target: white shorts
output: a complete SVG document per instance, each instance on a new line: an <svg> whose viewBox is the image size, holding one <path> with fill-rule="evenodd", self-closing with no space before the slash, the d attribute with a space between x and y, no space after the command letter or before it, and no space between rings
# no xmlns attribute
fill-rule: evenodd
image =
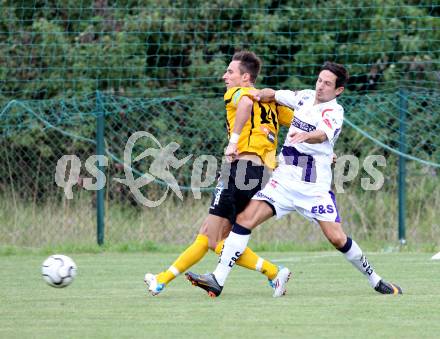
<svg viewBox="0 0 440 339"><path fill-rule="evenodd" d="M329 190L317 189L316 186L305 185L303 182L293 181L285 178L283 174L279 171L275 170L271 178L264 188L255 194L251 199L266 201L272 205L275 209L277 219L295 210L306 218L315 222L318 220L336 222L340 222L340 218L336 203L336 199L334 193Z"/></svg>

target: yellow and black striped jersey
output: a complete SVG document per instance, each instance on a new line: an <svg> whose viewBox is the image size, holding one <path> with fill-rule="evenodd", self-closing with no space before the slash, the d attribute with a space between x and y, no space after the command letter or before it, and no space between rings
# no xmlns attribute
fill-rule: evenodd
<svg viewBox="0 0 440 339"><path fill-rule="evenodd" d="M245 124L241 132L237 147L239 153L248 152L254 153L260 156L265 165L273 169L276 165L276 153L278 138L279 125L289 126L293 117L294 111L285 106L279 105L274 102L262 103L254 100L250 118ZM253 99L249 92L254 87L234 87L227 90L224 96L228 134L229 138L234 126L237 106L240 100L243 96L247 96Z"/></svg>

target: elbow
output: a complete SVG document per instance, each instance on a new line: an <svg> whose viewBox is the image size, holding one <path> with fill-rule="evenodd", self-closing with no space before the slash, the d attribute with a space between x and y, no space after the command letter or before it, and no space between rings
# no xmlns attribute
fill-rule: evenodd
<svg viewBox="0 0 440 339"><path fill-rule="evenodd" d="M249 110L251 109L253 105L253 101L251 100L247 101L246 101L244 106L245 108L245 109Z"/></svg>
<svg viewBox="0 0 440 339"><path fill-rule="evenodd" d="M252 100L248 97L244 97L240 100L239 104L239 108L240 107L246 110L250 109L253 105L253 100Z"/></svg>

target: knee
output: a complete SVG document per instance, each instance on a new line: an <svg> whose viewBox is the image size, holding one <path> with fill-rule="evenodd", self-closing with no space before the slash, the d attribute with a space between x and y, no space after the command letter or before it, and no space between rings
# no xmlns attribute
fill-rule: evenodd
<svg viewBox="0 0 440 339"><path fill-rule="evenodd" d="M332 222L330 222L318 221L324 234L329 241L334 247L338 249L343 247L346 243L347 239L345 232L344 232L340 223Z"/></svg>
<svg viewBox="0 0 440 339"><path fill-rule="evenodd" d="M214 235L207 230L209 229L207 225L203 224L202 225L199 231L199 234L206 236L208 239L208 248L212 250L215 250L216 246L217 246L218 240L217 238L213 236ZM205 227L203 226L205 225Z"/></svg>
<svg viewBox="0 0 440 339"><path fill-rule="evenodd" d="M344 232L337 232L328 236L328 239L333 246L337 249L341 248L346 244L347 238L347 237Z"/></svg>
<svg viewBox="0 0 440 339"><path fill-rule="evenodd" d="M239 214L238 215L236 219L236 223L237 223L240 225L247 227L254 227L255 222L254 217L252 213L246 209Z"/></svg>
<svg viewBox="0 0 440 339"><path fill-rule="evenodd" d="M208 216L203 222L199 230L199 234L205 235L208 239L208 246L210 250L215 250L219 242L225 238L228 234L231 228L231 225L227 219L221 219L215 218Z"/></svg>
<svg viewBox="0 0 440 339"><path fill-rule="evenodd" d="M204 221L201 226L199 230L199 234L203 234L204 235L209 236L208 228L209 230L208 223L205 221Z"/></svg>
<svg viewBox="0 0 440 339"><path fill-rule="evenodd" d="M212 239L208 238L208 248L213 251L215 251L218 243L216 239Z"/></svg>

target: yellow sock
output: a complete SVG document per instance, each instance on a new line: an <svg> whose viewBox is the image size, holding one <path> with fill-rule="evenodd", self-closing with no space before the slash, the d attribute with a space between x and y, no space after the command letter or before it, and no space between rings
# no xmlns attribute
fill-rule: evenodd
<svg viewBox="0 0 440 339"><path fill-rule="evenodd" d="M278 272L278 267L272 263L260 257L252 250L247 246L245 250L236 262L237 265L253 270L258 271L262 273L268 277L268 279L273 280L276 276ZM215 253L220 254L223 247L224 240L223 240L216 245Z"/></svg>
<svg viewBox="0 0 440 339"><path fill-rule="evenodd" d="M206 235L198 234L194 242L185 250L167 270L158 274L157 279L159 283L167 284L171 281L177 276L181 273L186 271L190 267L198 262L202 258L204 257L208 250L208 238Z"/></svg>

